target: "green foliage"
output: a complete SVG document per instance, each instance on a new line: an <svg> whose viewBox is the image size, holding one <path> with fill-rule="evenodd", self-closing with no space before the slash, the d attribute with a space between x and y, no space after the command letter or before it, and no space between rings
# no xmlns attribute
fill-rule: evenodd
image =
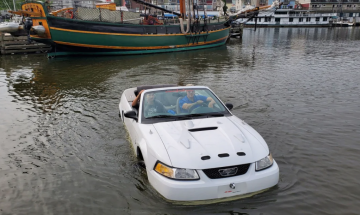
<svg viewBox="0 0 360 215"><path fill-rule="evenodd" d="M9 8L7 6L7 4L9 5L12 11L14 9L14 5L12 0L0 0L0 10L9 10ZM17 0L15 0L15 5L16 9L19 9L23 1ZM6 4L5 3L5 2L8 3Z"/></svg>
<svg viewBox="0 0 360 215"><path fill-rule="evenodd" d="M114 2L116 5L117 6L121 6L122 5L122 1L124 0L114 0Z"/></svg>
<svg viewBox="0 0 360 215"><path fill-rule="evenodd" d="M14 10L14 7L13 0L0 0L0 10L6 10L6 11L10 9L6 6L9 5L11 10ZM15 0L16 11L17 9L18 11L21 7L22 2L23 3L32 1L37 2L44 2L47 0L27 0L29 1L23 0ZM5 5L5 1L7 3L7 5L6 3Z"/></svg>

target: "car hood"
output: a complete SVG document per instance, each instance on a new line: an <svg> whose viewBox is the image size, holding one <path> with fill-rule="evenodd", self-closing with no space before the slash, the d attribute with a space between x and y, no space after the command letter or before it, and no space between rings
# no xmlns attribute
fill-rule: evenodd
<svg viewBox="0 0 360 215"><path fill-rule="evenodd" d="M243 121L234 116L224 117L206 118L182 121L178 121L158 123L153 125L162 141L168 153L172 166L180 168L202 169L252 163L261 159L269 154L268 146L261 136L256 131ZM205 159L205 156L209 156L211 159Z"/></svg>

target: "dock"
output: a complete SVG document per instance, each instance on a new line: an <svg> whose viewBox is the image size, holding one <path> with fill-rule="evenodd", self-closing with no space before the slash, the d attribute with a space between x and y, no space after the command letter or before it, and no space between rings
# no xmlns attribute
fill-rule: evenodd
<svg viewBox="0 0 360 215"><path fill-rule="evenodd" d="M242 38L244 25L242 24L232 24L231 26L230 33L230 37L235 38L243 39Z"/></svg>
<svg viewBox="0 0 360 215"><path fill-rule="evenodd" d="M14 54L33 53L45 53L51 50L51 46L49 45L32 41L29 44L28 37L26 36L12 36L11 34L5 33L0 32L0 40L1 54L4 55Z"/></svg>

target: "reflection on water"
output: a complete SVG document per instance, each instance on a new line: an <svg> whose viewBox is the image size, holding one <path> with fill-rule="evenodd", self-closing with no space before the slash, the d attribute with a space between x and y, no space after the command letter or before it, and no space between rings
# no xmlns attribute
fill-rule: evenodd
<svg viewBox="0 0 360 215"><path fill-rule="evenodd" d="M358 71L360 60L358 53L360 28L266 28L255 31L245 28L243 41L232 39L227 46L197 51L136 56L47 59L44 55L20 55L0 56L0 140L0 214L195 214L355 214L360 208L355 202L359 201L357 181L360 120L359 78ZM280 181L278 185L264 192L245 198L209 204L205 206L175 204L165 200L150 186L145 174L136 164L126 131L118 117L118 103L123 90L134 86L153 84L175 84L184 85L190 83L209 86L223 101L234 103L233 113L246 121L262 134L280 167Z"/></svg>

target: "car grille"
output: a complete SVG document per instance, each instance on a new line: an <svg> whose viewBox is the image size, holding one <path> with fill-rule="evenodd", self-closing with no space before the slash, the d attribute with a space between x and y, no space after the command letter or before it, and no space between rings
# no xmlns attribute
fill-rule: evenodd
<svg viewBox="0 0 360 215"><path fill-rule="evenodd" d="M243 164L241 165L232 166L222 167L209 169L205 169L201 170L211 179L214 179L230 177L246 174L248 170L250 165L251 164ZM219 171L220 170L228 169L233 168L234 168L237 167L237 171L235 174L226 176L222 176Z"/></svg>

